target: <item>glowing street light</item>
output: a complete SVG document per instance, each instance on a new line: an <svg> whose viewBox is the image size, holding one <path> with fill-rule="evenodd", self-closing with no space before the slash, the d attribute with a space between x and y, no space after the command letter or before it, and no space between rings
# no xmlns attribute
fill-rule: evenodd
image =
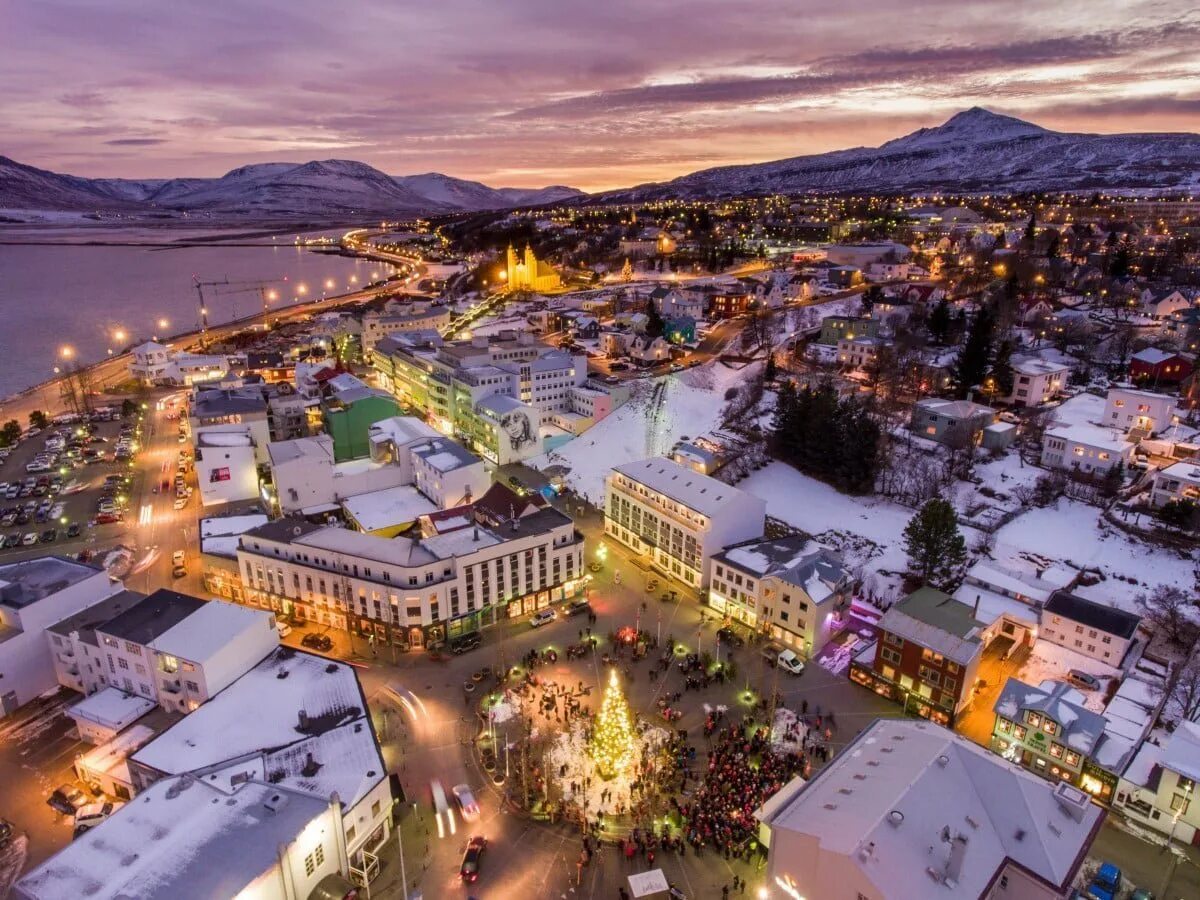
<svg viewBox="0 0 1200 900"><path fill-rule="evenodd" d="M113 333L113 337L115 341L120 342L124 342L127 338L127 334L125 330L121 328L117 328Z"/></svg>
<svg viewBox="0 0 1200 900"><path fill-rule="evenodd" d="M169 321L165 318L160 318L158 321L158 327L165 330L169 325Z"/></svg>
<svg viewBox="0 0 1200 900"><path fill-rule="evenodd" d="M65 360L69 360L73 358L75 354L75 351L73 347L69 345L63 345L59 351L60 356Z"/></svg>

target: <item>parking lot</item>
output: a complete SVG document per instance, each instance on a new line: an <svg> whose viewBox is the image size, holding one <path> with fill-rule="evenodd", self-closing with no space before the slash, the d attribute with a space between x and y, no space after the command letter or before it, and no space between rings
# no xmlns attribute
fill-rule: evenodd
<svg viewBox="0 0 1200 900"><path fill-rule="evenodd" d="M0 563L51 553L65 555L91 554L120 542L129 525L128 506L137 486L134 468L137 444L137 418L53 425L37 434L25 437L0 465L0 492ZM124 427L127 437L128 457L117 458Z"/></svg>

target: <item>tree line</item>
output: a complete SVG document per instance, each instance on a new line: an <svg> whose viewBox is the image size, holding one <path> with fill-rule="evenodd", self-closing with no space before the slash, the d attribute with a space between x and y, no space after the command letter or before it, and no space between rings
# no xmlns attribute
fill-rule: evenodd
<svg viewBox="0 0 1200 900"><path fill-rule="evenodd" d="M846 493L863 494L872 492L883 461L884 431L877 418L872 400L854 395L840 400L831 382L825 381L813 388L807 387L797 391L792 382L786 381L780 386L770 436L772 454L806 474L823 481Z"/></svg>

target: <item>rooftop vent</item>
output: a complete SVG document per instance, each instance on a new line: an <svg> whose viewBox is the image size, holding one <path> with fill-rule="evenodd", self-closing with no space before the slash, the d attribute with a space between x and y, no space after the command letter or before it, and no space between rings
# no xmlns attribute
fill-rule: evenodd
<svg viewBox="0 0 1200 900"><path fill-rule="evenodd" d="M887 815L887 819L890 825L894 827L898 827L904 822L904 814L898 810L891 810Z"/></svg>
<svg viewBox="0 0 1200 900"><path fill-rule="evenodd" d="M1014 839L1019 842L1023 840L1027 832L1023 829L1017 829L1014 835Z"/></svg>
<svg viewBox="0 0 1200 900"><path fill-rule="evenodd" d="M843 787L838 790L838 793L844 795L851 795L854 791L850 788Z"/></svg>
<svg viewBox="0 0 1200 900"><path fill-rule="evenodd" d="M272 813L277 813L285 807L287 803L287 796L281 793L273 793L264 802L264 807Z"/></svg>
<svg viewBox="0 0 1200 900"><path fill-rule="evenodd" d="M945 768L949 762L949 757L943 754L938 756L936 761L939 767Z"/></svg>
<svg viewBox="0 0 1200 900"><path fill-rule="evenodd" d="M837 805L833 803L827 803L822 807L826 810L831 811L837 809Z"/></svg>
<svg viewBox="0 0 1200 900"><path fill-rule="evenodd" d="M1082 822L1085 812L1090 804L1090 799L1086 793L1064 782L1060 782L1054 789L1054 798L1061 810L1075 822Z"/></svg>

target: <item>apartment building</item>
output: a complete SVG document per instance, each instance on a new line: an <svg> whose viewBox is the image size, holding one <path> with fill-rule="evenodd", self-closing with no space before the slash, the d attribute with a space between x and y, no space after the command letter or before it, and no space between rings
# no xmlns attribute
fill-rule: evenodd
<svg viewBox="0 0 1200 900"><path fill-rule="evenodd" d="M583 538L568 517L549 507L528 507L502 523L483 518L480 501L429 536L387 538L331 526L316 526L304 520L282 519L243 533L238 553L245 603L375 638L383 643L420 647L474 632L503 619L524 615L578 594L583 589Z"/></svg>
<svg viewBox="0 0 1200 900"><path fill-rule="evenodd" d="M106 571L99 567L60 557L46 556L0 566L0 719L57 685L56 664L46 632L49 628L121 591L121 585L110 580Z"/></svg>
<svg viewBox="0 0 1200 900"><path fill-rule="evenodd" d="M1135 444L1125 439L1121 432L1108 428L1085 423L1054 426L1047 429L1043 437L1042 464L1047 467L1087 474L1102 475L1119 463L1127 469L1133 461Z"/></svg>
<svg viewBox="0 0 1200 900"><path fill-rule="evenodd" d="M718 613L740 621L807 656L817 655L841 623L841 615L849 603L853 579L838 555L801 535L771 540L755 540L732 546L714 555L707 601Z"/></svg>
<svg viewBox="0 0 1200 900"><path fill-rule="evenodd" d="M728 546L763 536L766 505L765 501L667 458L653 458L616 466L606 479L605 534L645 556L653 568L696 588L708 586L711 558Z"/></svg>
<svg viewBox="0 0 1200 900"><path fill-rule="evenodd" d="M1140 617L1112 606L1096 603L1062 590L1055 592L1043 606L1039 638L1075 651L1112 667L1119 668L1134 640L1141 621Z"/></svg>
<svg viewBox="0 0 1200 900"><path fill-rule="evenodd" d="M1197 782L1200 778L1200 723L1183 720L1161 744L1148 742L1143 745L1119 781L1115 803L1124 815L1141 824L1193 846L1200 845L1200 803L1194 806Z"/></svg>
<svg viewBox="0 0 1200 900"><path fill-rule="evenodd" d="M445 305L416 302L402 304L391 301L382 310L370 312L364 315L362 321L362 349L368 356L386 336L401 332L427 330L444 331L449 327L451 318L450 307Z"/></svg>
<svg viewBox="0 0 1200 900"><path fill-rule="evenodd" d="M1146 436L1156 433L1171 425L1179 397L1130 388L1113 387L1107 392L1102 424L1127 433L1136 429L1141 435Z"/></svg>

